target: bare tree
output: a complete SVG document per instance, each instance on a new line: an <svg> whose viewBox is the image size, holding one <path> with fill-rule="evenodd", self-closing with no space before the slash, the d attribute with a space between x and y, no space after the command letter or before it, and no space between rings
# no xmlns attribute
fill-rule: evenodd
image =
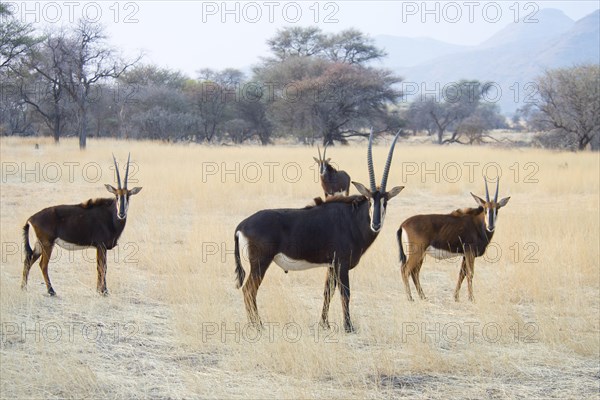
<svg viewBox="0 0 600 400"><path fill-rule="evenodd" d="M491 85L477 81L462 80L451 85L446 85L437 98L429 97L417 99L411 104L408 115L413 119L408 124L430 131L433 129L437 135L437 140L438 144L454 143L461 143L459 139L461 134L460 127L461 123L474 114L481 106L481 101L485 93L490 89ZM447 131L451 131L451 136L444 138Z"/></svg>
<svg viewBox="0 0 600 400"><path fill-rule="evenodd" d="M575 139L579 150L583 150L589 145L594 147L600 134L600 65L580 65L574 67L550 70L537 79L539 94L539 102L535 105L539 111L538 117L541 122L565 135Z"/></svg>
<svg viewBox="0 0 600 400"><path fill-rule="evenodd" d="M66 34L64 30L53 32L47 32L44 40L36 50L31 52L24 60L19 71L19 78L17 82L22 100L29 105L51 131L55 142L58 144L62 129L71 111L67 99L68 95L63 80L63 73L66 67L65 55L62 49Z"/></svg>
<svg viewBox="0 0 600 400"><path fill-rule="evenodd" d="M226 69L221 71L217 71L210 69L203 69L199 71L199 77L197 81L189 83L186 88L187 91L195 108L195 112L200 116L202 129L202 133L206 142L210 142L222 134L225 122L233 118L230 114L235 103L239 102L240 86L244 79L244 75L241 71L234 69Z"/></svg>
<svg viewBox="0 0 600 400"><path fill-rule="evenodd" d="M117 78L141 59L141 55L130 61L124 61L117 56L114 50L107 45L103 26L80 20L71 36L62 41L61 49L66 59L65 68L62 72L65 88L75 103L79 138L79 149L85 149L88 130L87 126L89 106L93 89L100 83L108 79Z"/></svg>

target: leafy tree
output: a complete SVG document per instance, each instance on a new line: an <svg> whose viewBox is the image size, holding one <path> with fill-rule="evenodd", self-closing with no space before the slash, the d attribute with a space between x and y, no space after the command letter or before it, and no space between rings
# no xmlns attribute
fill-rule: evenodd
<svg viewBox="0 0 600 400"><path fill-rule="evenodd" d="M191 79L181 72L159 67L151 64L145 65L140 64L132 67L119 76L113 97L114 101L113 107L116 108L118 125L116 129L119 137L152 138L163 140L181 140L185 138L194 138L199 129L199 120L186 124L187 128L182 131L178 132L178 116L187 119L193 114L189 102L183 91L184 87ZM156 116L161 116L169 120L164 124L156 124ZM189 125L195 125L194 131L190 131Z"/></svg>
<svg viewBox="0 0 600 400"><path fill-rule="evenodd" d="M152 64L139 64L127 70L120 75L118 81L122 84L136 86L162 86L174 89L182 89L189 80L189 78L180 71L174 71L167 68L162 68Z"/></svg>
<svg viewBox="0 0 600 400"><path fill-rule="evenodd" d="M34 30L30 24L24 24L14 17L10 10L9 6L5 3L0 3L0 70L7 68L14 68L20 59L28 53L41 39L32 35Z"/></svg>
<svg viewBox="0 0 600 400"><path fill-rule="evenodd" d="M271 143L273 132L273 125L268 118L267 109L268 92L263 89L252 82L245 82L243 86L242 94L237 102L235 103L233 113L239 117L229 121L226 128L234 140L234 142L240 143L252 137L257 137L263 146Z"/></svg>

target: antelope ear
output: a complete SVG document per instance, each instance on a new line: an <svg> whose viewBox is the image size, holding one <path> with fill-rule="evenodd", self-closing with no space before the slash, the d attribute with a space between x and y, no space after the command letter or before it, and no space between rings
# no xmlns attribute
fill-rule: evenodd
<svg viewBox="0 0 600 400"><path fill-rule="evenodd" d="M326 163L330 163L331 159L332 158L327 158L325 161Z"/></svg>
<svg viewBox="0 0 600 400"><path fill-rule="evenodd" d="M479 206L484 207L485 207L486 202L482 199L471 192L471 194Z"/></svg>
<svg viewBox="0 0 600 400"><path fill-rule="evenodd" d="M320 163L320 160L315 157L313 157L313 158L316 163Z"/></svg>
<svg viewBox="0 0 600 400"><path fill-rule="evenodd" d="M359 193L368 198L372 198L372 194L371 193L365 186L360 183L352 181L352 183L358 191Z"/></svg>
<svg viewBox="0 0 600 400"><path fill-rule="evenodd" d="M399 194L404 188L404 186L396 186L386 193L387 200L389 200Z"/></svg>
<svg viewBox="0 0 600 400"><path fill-rule="evenodd" d="M130 196L134 195L138 193L142 190L142 187L134 187L133 189L129 190L128 191L128 195Z"/></svg>
<svg viewBox="0 0 600 400"><path fill-rule="evenodd" d="M504 207L508 202L510 198L511 197L506 197L508 198L504 198L498 202L498 208Z"/></svg>
<svg viewBox="0 0 600 400"><path fill-rule="evenodd" d="M111 193L115 195L117 195L117 189L116 189L112 186L109 184L105 184L106 189Z"/></svg>

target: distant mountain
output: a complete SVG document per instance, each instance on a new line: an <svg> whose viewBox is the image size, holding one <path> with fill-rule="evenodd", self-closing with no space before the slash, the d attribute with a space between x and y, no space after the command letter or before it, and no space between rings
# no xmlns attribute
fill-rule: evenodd
<svg viewBox="0 0 600 400"><path fill-rule="evenodd" d="M386 65L391 68L415 66L440 56L469 50L472 46L462 46L448 43L430 38L421 37L417 38L399 37L388 35L379 35L374 37L375 43L377 47L385 49L388 54Z"/></svg>
<svg viewBox="0 0 600 400"><path fill-rule="evenodd" d="M490 48L502 46L511 46L517 44L522 47L528 47L534 44L545 42L549 36L557 36L569 30L575 22L560 10L554 9L542 9L531 18L536 18L537 22L530 21L530 18L522 19L515 23L511 23L478 46L480 48Z"/></svg>
<svg viewBox="0 0 600 400"><path fill-rule="evenodd" d="M547 41L545 48L539 51L536 57L537 62L544 68L553 67L569 66L573 64L594 61L600 64L600 9L577 21L571 29L557 39Z"/></svg>
<svg viewBox="0 0 600 400"><path fill-rule="evenodd" d="M407 63L397 64L401 56L407 57L407 53L392 46L388 47L389 56L385 63L387 67L394 70L408 82L414 82L424 86L429 90L435 87L437 82L442 88L445 84L464 79L475 79L495 82L502 93L497 102L504 113L510 114L523 105L523 100L532 94L532 87L526 88L525 85L549 68L563 67L585 62L600 63L600 9L576 22L558 10L552 9L539 10L535 17L538 23L512 23L478 46L460 48L455 51L429 59L412 66ZM402 43L406 38L399 38L397 42ZM421 54L430 54L426 48Z"/></svg>

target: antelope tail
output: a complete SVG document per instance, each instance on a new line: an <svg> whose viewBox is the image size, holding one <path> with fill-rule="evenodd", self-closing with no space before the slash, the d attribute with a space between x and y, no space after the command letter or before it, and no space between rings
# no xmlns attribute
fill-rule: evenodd
<svg viewBox="0 0 600 400"><path fill-rule="evenodd" d="M26 223L24 227L23 228L23 232L24 248L25 252L26 260L30 259L33 255L33 251L31 247L30 248L29 237L29 223Z"/></svg>
<svg viewBox="0 0 600 400"><path fill-rule="evenodd" d="M239 242L238 233L237 231L234 238L235 246L235 260L236 266L235 270L236 276L236 288L238 288L239 289L242 285L244 281L245 277L245 271L242 266L241 261L239 249Z"/></svg>
<svg viewBox="0 0 600 400"><path fill-rule="evenodd" d="M401 226L397 232L397 239L399 247L400 259L401 264L404 265L406 262L407 258L403 248L402 239L402 229Z"/></svg>

